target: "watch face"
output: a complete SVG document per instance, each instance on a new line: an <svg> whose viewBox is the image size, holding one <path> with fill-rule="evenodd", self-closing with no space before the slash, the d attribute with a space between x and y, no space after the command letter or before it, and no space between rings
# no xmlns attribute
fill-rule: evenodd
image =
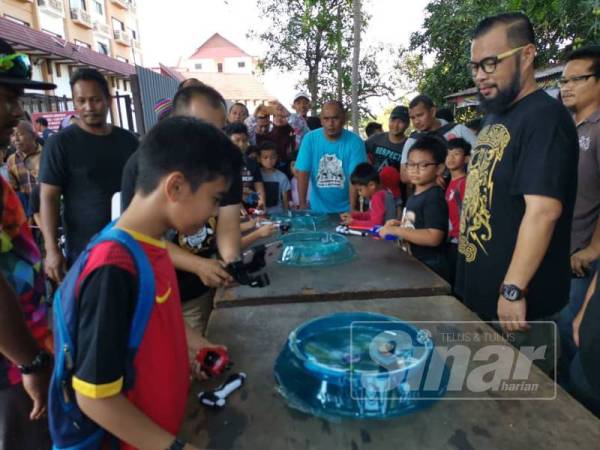
<svg viewBox="0 0 600 450"><path fill-rule="evenodd" d="M512 285L508 285L503 288L503 292L502 295L508 300L513 301L519 299L520 295L520 291L517 287Z"/></svg>

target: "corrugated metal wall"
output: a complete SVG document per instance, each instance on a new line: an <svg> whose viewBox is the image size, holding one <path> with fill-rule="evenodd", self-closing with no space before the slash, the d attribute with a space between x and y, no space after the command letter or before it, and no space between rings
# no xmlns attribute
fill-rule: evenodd
<svg viewBox="0 0 600 450"><path fill-rule="evenodd" d="M143 134L153 126L158 121L154 112L154 106L158 100L166 98L173 98L176 92L179 82L173 79L161 75L149 69L140 66L136 66L136 75L131 77L132 81L132 88L135 106L138 133ZM141 114L137 113L139 111L143 112Z"/></svg>

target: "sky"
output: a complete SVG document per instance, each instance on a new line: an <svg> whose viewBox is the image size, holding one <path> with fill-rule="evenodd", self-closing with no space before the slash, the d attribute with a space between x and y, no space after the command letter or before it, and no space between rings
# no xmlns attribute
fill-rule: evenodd
<svg viewBox="0 0 600 450"><path fill-rule="evenodd" d="M187 57L209 37L217 31L251 55L260 57L265 54L266 46L259 41L248 39L246 34L252 29L260 31L269 25L259 15L255 0L138 0L138 22L145 66L150 67L157 66L159 62L169 66L176 65L180 57ZM363 7L371 16L371 20L361 42L361 46L380 43L396 46L408 44L411 33L420 29L424 18L424 10L427 0L363 0ZM268 91L285 104L291 103L297 82L303 78L301 73L281 73L272 71L264 74L263 81ZM370 105L374 112L379 112L389 104L389 100L373 101Z"/></svg>

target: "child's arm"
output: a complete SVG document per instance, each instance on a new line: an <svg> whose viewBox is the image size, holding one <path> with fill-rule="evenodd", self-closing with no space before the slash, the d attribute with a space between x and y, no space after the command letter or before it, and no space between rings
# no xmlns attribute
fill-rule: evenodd
<svg viewBox="0 0 600 450"><path fill-rule="evenodd" d="M176 437L157 425L121 394L105 398L90 398L76 391L77 403L83 412L96 423L121 440L136 448L152 450L163 450L169 448ZM188 450L192 450L196 448L188 444L184 448Z"/></svg>
<svg viewBox="0 0 600 450"><path fill-rule="evenodd" d="M260 239L269 237L277 232L277 227L273 224L268 224L262 226L258 229L252 232L245 236L242 236L242 247L243 249L247 248L255 242Z"/></svg>
<svg viewBox="0 0 600 450"><path fill-rule="evenodd" d="M445 232L441 230L432 228L422 229L414 229L397 226L387 228L387 225L379 231L381 236L387 234L392 234L408 242L416 245L432 247L437 247L443 243L445 236ZM385 228L386 232L383 231Z"/></svg>
<svg viewBox="0 0 600 450"><path fill-rule="evenodd" d="M264 185L265 184L261 181L262 182L256 182L254 183L255 189L259 196L259 200L258 202L257 209L264 210L266 206L266 193Z"/></svg>
<svg viewBox="0 0 600 450"><path fill-rule="evenodd" d="M385 195L381 195L375 194L371 199L371 203L369 211L365 213L361 213L355 212L351 213L352 219L353 219L350 223L350 227L371 228L377 225L383 225L385 221Z"/></svg>
<svg viewBox="0 0 600 450"><path fill-rule="evenodd" d="M256 228L257 222L256 224L256 220L252 219L249 220L240 224L240 229L242 233L245 233Z"/></svg>
<svg viewBox="0 0 600 450"><path fill-rule="evenodd" d="M283 180L284 180L280 185L282 199L283 207L285 210L289 209L289 195L291 192L291 184L287 177L283 173Z"/></svg>
<svg viewBox="0 0 600 450"><path fill-rule="evenodd" d="M289 209L289 191L286 191L282 193L282 199L283 207L285 210Z"/></svg>

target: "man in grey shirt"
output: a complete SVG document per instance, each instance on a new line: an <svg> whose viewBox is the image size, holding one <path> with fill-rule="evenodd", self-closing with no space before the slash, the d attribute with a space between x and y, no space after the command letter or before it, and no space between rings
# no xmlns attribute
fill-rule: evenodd
<svg viewBox="0 0 600 450"><path fill-rule="evenodd" d="M474 149L477 138L473 132L463 124L459 124L449 123L443 119L436 118L437 109L432 99L426 95L418 95L409 103L409 114L412 124L416 131L405 142L402 154L401 167L401 174L402 182L409 183L406 167L409 151L416 141L420 134L430 133L442 137L447 141L456 138L464 138Z"/></svg>
<svg viewBox="0 0 600 450"><path fill-rule="evenodd" d="M573 339L573 323L581 308L585 295L595 271L600 253L600 223L598 219L600 210L600 46L591 46L575 51L570 55L559 83L561 87L561 97L566 107L573 113L579 137L579 154L577 194L572 225L571 244L571 268L573 273L569 302L559 314L558 326L560 330L565 365L569 363L577 351Z"/></svg>

